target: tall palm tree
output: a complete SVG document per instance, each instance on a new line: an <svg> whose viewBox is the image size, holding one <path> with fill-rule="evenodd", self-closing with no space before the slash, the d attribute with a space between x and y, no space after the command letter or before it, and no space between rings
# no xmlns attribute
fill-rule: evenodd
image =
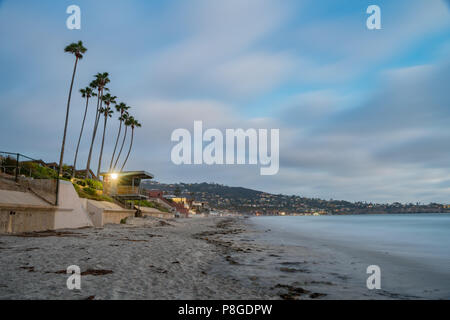
<svg viewBox="0 0 450 320"><path fill-rule="evenodd" d="M72 179L75 175L77 158L81 139L82 137L83 132L87 113L88 108L89 98L90 98L97 95L92 89L91 87L87 87L84 89L80 89L80 92L83 98L86 98L86 103L83 120L77 145L74 161L72 175Z"/></svg>
<svg viewBox="0 0 450 320"><path fill-rule="evenodd" d="M104 124L102 141L100 153L98 166L97 173L97 177L99 177L101 166L102 158L104 143L106 129L108 117L112 117L113 111L109 106L109 104L108 103L106 107L101 109L100 111L104 116ZM106 97L105 95L104 99Z"/></svg>
<svg viewBox="0 0 450 320"><path fill-rule="evenodd" d="M121 147L118 154L114 164L113 171L114 171L117 166L121 153L123 149L127 134L127 130L129 125L128 119L131 118L132 118L127 111L122 116L122 122L123 122L125 126L125 130L124 135L122 142Z"/></svg>
<svg viewBox="0 0 450 320"><path fill-rule="evenodd" d="M90 164L92 155L93 147L98 127L99 120L101 115L100 110L102 108L102 104L103 100L102 99L104 91L110 91L104 86L110 82L108 72L98 73L97 72L96 79L90 84L96 88L97 88L98 92L97 111L94 126L90 149L87 162L86 169L85 177L88 178L89 176Z"/></svg>
<svg viewBox="0 0 450 320"><path fill-rule="evenodd" d="M126 103L121 102L121 103L115 106L117 112L120 112L120 115L118 119L120 123L119 128L118 134L116 140L114 149L111 160L109 170L111 172L113 168L113 163L115 154L120 136L121 133L122 123L124 120L123 116L124 114L130 107L125 104Z"/></svg>
<svg viewBox="0 0 450 320"><path fill-rule="evenodd" d="M141 127L141 124L136 120L132 117L129 120L128 118L129 126L130 126L132 131L131 136L131 140L129 150L125 160L120 171L122 172L128 159L133 145L134 131L135 128Z"/></svg>
<svg viewBox="0 0 450 320"><path fill-rule="evenodd" d="M78 41L77 43L73 43L65 47L64 51L71 54L75 55L75 61L72 78L69 93L66 112L64 131L61 149L60 155L59 170L59 176L62 175L65 144L67 130L70 106L71 97L73 86L78 60L82 59L84 54L87 50L83 45L82 41Z"/></svg>
<svg viewBox="0 0 450 320"><path fill-rule="evenodd" d="M115 104L116 102L116 96L112 96L108 93L102 97L103 102L105 103L106 107L101 109L100 113L104 115L105 118L104 123L104 127L102 141L100 153L99 158L97 173L97 177L99 177L101 166L103 151L104 146L104 142L106 127L108 117L112 116L113 112L110 107L111 104Z"/></svg>

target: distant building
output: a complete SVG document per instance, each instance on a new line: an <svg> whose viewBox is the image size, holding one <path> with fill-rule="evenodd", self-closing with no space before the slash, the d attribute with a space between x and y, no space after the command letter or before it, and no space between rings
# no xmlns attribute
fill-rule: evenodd
<svg viewBox="0 0 450 320"><path fill-rule="evenodd" d="M162 198L164 193L162 192L164 191L158 190L147 190L147 193L150 198Z"/></svg>
<svg viewBox="0 0 450 320"><path fill-rule="evenodd" d="M54 169L52 170L58 171L59 165L55 162L51 162L49 163L45 163L45 165L49 168Z"/></svg>
<svg viewBox="0 0 450 320"><path fill-rule="evenodd" d="M164 195L164 192L161 190L154 189L152 190L144 190L143 192L149 199L158 203L162 205L168 209L172 212L176 212L184 217L188 217L189 212L189 208L190 207L186 208L183 202L178 201L180 199L173 195ZM172 199L176 199L175 201Z"/></svg>
<svg viewBox="0 0 450 320"><path fill-rule="evenodd" d="M192 201L191 206L191 210L195 212L195 213L204 214L209 214L211 209L210 208L207 202L201 201Z"/></svg>
<svg viewBox="0 0 450 320"><path fill-rule="evenodd" d="M84 178L86 175L86 169L82 169L80 170L76 170L75 173L75 177L80 178ZM89 169L88 176L88 178L97 180L96 179L98 178L96 176L91 169ZM71 168L73 168L72 166Z"/></svg>

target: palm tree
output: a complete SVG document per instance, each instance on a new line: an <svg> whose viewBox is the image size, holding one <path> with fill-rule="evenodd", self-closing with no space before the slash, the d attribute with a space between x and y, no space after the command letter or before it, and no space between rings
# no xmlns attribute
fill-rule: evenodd
<svg viewBox="0 0 450 320"><path fill-rule="evenodd" d="M108 93L102 97L102 101L105 103L106 107L107 108L103 108L100 110L100 114L103 114L105 118L104 125L103 135L101 148L99 158L97 173L97 177L99 177L101 166L102 155L103 153L104 142L106 127L108 116L111 117L113 113L113 112L110 107L111 104L116 104L116 96L112 96Z"/></svg>
<svg viewBox="0 0 450 320"><path fill-rule="evenodd" d="M134 129L142 126L141 125L137 120L136 120L132 117L128 119L128 125L131 126L132 133L131 136L131 140L129 150L125 160L120 171L122 172L128 159L132 148L134 135Z"/></svg>
<svg viewBox="0 0 450 320"><path fill-rule="evenodd" d="M111 172L113 168L112 166L113 164L114 158L118 143L121 131L122 125L122 123L124 120L123 116L127 111L130 107L125 104L126 103L121 102L121 103L115 106L117 112L120 112L120 115L118 119L120 123L119 128L118 134L116 140L114 149L111 160L109 170Z"/></svg>
<svg viewBox="0 0 450 320"><path fill-rule="evenodd" d="M97 121L99 112L101 95L101 90L98 79L94 79L96 80L91 81L90 85L89 85L92 90L98 90L97 99L96 113L94 119L94 124L92 134L91 142L89 151L88 162L90 165L90 159L92 154L92 150L95 139L96 133ZM85 174L85 178L88 178L89 170L90 169L86 169Z"/></svg>
<svg viewBox="0 0 450 320"><path fill-rule="evenodd" d="M91 87L87 87L84 89L80 89L80 93L81 93L83 98L86 98L86 103L84 115L83 119L80 133L77 145L74 161L73 169L72 174L72 178L75 176L77 159L80 143L82 136L84 128L87 112L88 108L89 98L90 98L97 95L92 89Z"/></svg>
<svg viewBox="0 0 450 320"><path fill-rule="evenodd" d="M122 122L124 123L125 127L125 131L121 146L121 147L118 154L114 164L113 171L114 171L117 166L121 153L123 149L127 134L127 130L129 125L128 119L131 117L128 112L124 112L124 113L122 116Z"/></svg>
<svg viewBox="0 0 450 320"><path fill-rule="evenodd" d="M75 55L75 61L72 78L69 93L67 105L65 122L64 131L61 150L60 154L59 171L59 176L63 175L62 174L63 166L63 161L65 145L66 136L67 130L70 107L71 96L73 87L74 79L76 72L77 64L79 60L83 58L83 54L88 50L83 46L82 41L78 41L78 43L73 43L67 46L64 50L65 52L70 53Z"/></svg>
<svg viewBox="0 0 450 320"><path fill-rule="evenodd" d="M94 120L94 128L97 120L97 118L99 111L99 105L101 97L101 89L99 88L99 84L98 80L92 80L89 86L92 90L97 90L98 92L97 97L97 101L96 114Z"/></svg>
<svg viewBox="0 0 450 320"><path fill-rule="evenodd" d="M108 105L106 107L101 109L100 111L104 116L104 124L102 141L99 159L97 174L97 177L99 177L101 166L104 143L106 128L108 117L112 117L113 112L114 111L110 109L109 104L110 103L104 103ZM107 96L103 97L106 98L106 97Z"/></svg>
<svg viewBox="0 0 450 320"><path fill-rule="evenodd" d="M97 88L98 92L97 111L94 126L90 149L87 162L86 169L85 177L88 178L89 176L90 164L92 155L93 147L98 127L98 125L101 113L100 112L102 105L103 99L102 101L104 91L109 91L109 89L105 88L105 85L110 82L108 72L99 73L95 76L96 78L92 83L91 81L91 86Z"/></svg>

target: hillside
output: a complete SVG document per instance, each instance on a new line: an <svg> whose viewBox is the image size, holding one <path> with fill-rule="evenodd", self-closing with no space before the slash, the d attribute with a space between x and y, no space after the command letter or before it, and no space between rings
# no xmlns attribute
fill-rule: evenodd
<svg viewBox="0 0 450 320"><path fill-rule="evenodd" d="M288 214L308 214L312 213L327 214L354 214L377 213L431 213L450 212L450 206L432 203L428 204L403 204L399 203L387 204L378 204L362 202L352 202L337 200L326 200L315 198L309 198L291 195L272 194L241 187L233 187L211 183L196 183L190 184L186 183L170 184L166 184L153 181L147 181L143 182L145 189L158 189L163 191L167 194L175 194L194 199L198 201L207 201L211 207L217 209L226 209L237 212L253 214L278 214L281 212Z"/></svg>

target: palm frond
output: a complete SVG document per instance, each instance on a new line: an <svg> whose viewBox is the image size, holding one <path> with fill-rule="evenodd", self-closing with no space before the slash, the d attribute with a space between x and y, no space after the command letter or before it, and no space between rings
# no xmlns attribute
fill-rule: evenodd
<svg viewBox="0 0 450 320"><path fill-rule="evenodd" d="M64 52L70 53L75 55L78 59L82 59L83 58L83 54L87 51L87 48L84 47L82 41L78 41L77 43L72 43L65 47Z"/></svg>

